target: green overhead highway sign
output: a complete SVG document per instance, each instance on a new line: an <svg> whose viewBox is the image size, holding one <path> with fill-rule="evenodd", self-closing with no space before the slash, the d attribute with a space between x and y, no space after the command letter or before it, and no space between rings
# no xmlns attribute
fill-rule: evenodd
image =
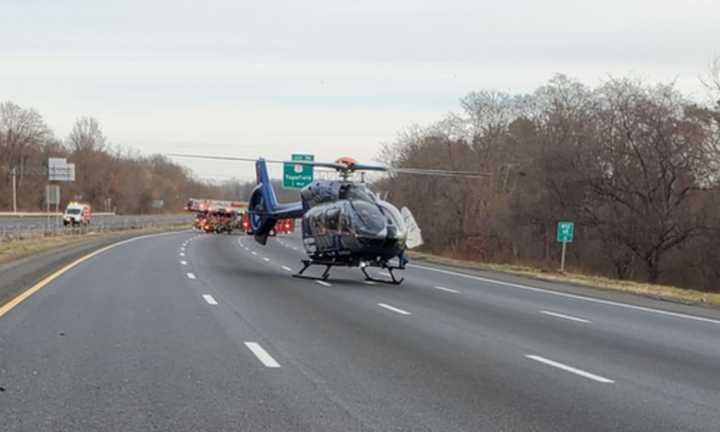
<svg viewBox="0 0 720 432"><path fill-rule="evenodd" d="M308 165L285 163L283 167L283 187L290 189L301 189L309 184L313 181L313 165ZM296 161L314 161L314 155L304 154L291 154L291 160Z"/></svg>
<svg viewBox="0 0 720 432"><path fill-rule="evenodd" d="M557 242L572 242L574 235L574 222L559 222L557 226L557 231L556 236Z"/></svg>

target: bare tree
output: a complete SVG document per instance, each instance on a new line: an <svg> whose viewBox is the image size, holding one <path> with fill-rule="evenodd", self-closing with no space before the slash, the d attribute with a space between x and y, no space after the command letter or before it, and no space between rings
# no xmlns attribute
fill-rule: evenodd
<svg viewBox="0 0 720 432"><path fill-rule="evenodd" d="M107 140L103 133L97 120L92 117L83 117L78 119L68 137L67 142L71 149L76 152L87 151L99 151L104 150L107 143Z"/></svg>

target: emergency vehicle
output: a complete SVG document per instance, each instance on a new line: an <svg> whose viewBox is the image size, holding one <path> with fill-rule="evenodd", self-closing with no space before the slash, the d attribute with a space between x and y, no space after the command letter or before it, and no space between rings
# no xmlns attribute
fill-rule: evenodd
<svg viewBox="0 0 720 432"><path fill-rule="evenodd" d="M70 225L74 226L79 225L89 225L91 221L91 208L89 204L74 202L70 202L66 208L63 217L63 223L65 226Z"/></svg>
<svg viewBox="0 0 720 432"><path fill-rule="evenodd" d="M274 228L270 231L270 235L274 236L278 234L289 234L293 232L295 228L295 220L290 218L288 219L281 219L276 222ZM245 212L243 215L241 225L242 223L242 229L246 234L251 235L253 234L252 229L249 218L249 213Z"/></svg>

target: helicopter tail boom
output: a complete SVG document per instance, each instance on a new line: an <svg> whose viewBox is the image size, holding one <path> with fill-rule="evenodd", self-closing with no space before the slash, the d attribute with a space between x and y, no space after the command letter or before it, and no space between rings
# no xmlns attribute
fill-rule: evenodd
<svg viewBox="0 0 720 432"><path fill-rule="evenodd" d="M248 208L250 216L250 223L257 242L261 244L266 244L267 238L279 219L300 218L303 214L303 207L301 202L290 203L284 204L278 203L272 184L267 166L267 162L263 159L256 160L256 177L257 183L251 195Z"/></svg>

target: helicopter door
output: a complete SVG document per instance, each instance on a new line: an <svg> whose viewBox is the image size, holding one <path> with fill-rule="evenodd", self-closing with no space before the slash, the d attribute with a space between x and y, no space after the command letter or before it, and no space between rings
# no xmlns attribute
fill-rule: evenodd
<svg viewBox="0 0 720 432"><path fill-rule="evenodd" d="M421 246L423 242L421 231L414 218L411 212L406 206L401 209L401 214L404 220L407 230L407 237L406 244L409 250Z"/></svg>

